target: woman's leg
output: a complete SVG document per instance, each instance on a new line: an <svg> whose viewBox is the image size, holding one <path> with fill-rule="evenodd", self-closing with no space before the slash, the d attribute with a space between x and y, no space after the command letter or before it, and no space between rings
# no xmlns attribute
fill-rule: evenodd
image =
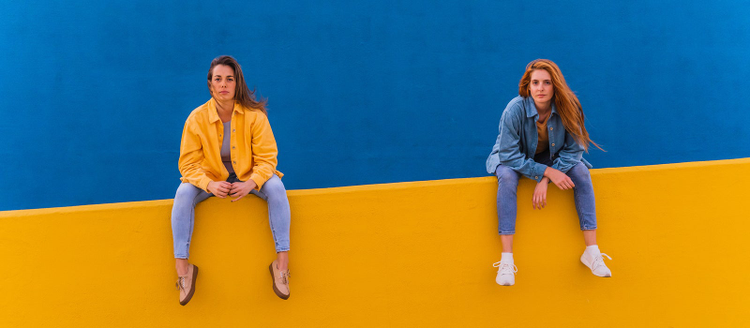
<svg viewBox="0 0 750 328"><path fill-rule="evenodd" d="M172 215L172 223L175 263L178 279L176 284L180 292L179 297L180 304L184 306L191 300L195 290L195 281L197 277L198 267L188 263L189 251L189 247L194 225L194 209L197 203L211 196L211 195L189 183L182 183L177 190L173 204Z"/></svg>
<svg viewBox="0 0 750 328"><path fill-rule="evenodd" d="M504 286L512 286L515 282L514 274L518 271L514 264L512 253L512 247L517 211L517 190L520 174L510 168L500 165L495 172L498 179L497 208L499 227L498 229L501 236L502 250L502 256L500 261L492 265L499 268L496 279L497 283Z"/></svg>
<svg viewBox="0 0 750 328"><path fill-rule="evenodd" d="M285 187L278 176L274 175L263 185L259 192L254 190L253 193L259 197L267 201L268 205L269 218L269 222L275 244L277 259L270 264L269 269L272 276L273 285L273 289L277 296L285 300L290 297L288 261L290 221L290 209Z"/></svg>
<svg viewBox="0 0 750 328"><path fill-rule="evenodd" d="M211 195L189 183L182 183L178 188L174 199L171 219L172 225L174 253L176 261L176 267L178 275L183 275L187 274L188 268L189 248L194 225L194 209L197 204L211 196Z"/></svg>
<svg viewBox="0 0 750 328"><path fill-rule="evenodd" d="M517 212L517 190L520 174L510 168L500 165L495 172L498 179L497 206L498 219L499 223L499 233L503 242L503 252L512 252L512 236L515 232L515 227Z"/></svg>
<svg viewBox="0 0 750 328"><path fill-rule="evenodd" d="M286 271L288 267L288 252L290 248L290 223L291 219L290 208L285 188L279 176L273 175L263 186L260 191L253 191L254 194L268 202L269 223L275 243L275 249L277 253L277 261L279 270Z"/></svg>
<svg viewBox="0 0 750 328"><path fill-rule="evenodd" d="M611 271L604 263L603 256L610 257L605 254L601 253L597 244L596 235L597 223L595 209L595 200L593 186L588 168L583 163L579 163L566 173L571 179L575 185L574 190L574 199L579 218L580 229L583 231L584 241L587 247L581 257L581 261L590 268L593 274L600 277L611 277Z"/></svg>
<svg viewBox="0 0 750 328"><path fill-rule="evenodd" d="M595 231L597 227L597 223L595 207L595 197L590 173L587 167L583 163L579 163L567 172L567 174L575 184L574 191L574 200L579 219L580 228L584 233L584 238L588 247L590 243L596 244Z"/></svg>

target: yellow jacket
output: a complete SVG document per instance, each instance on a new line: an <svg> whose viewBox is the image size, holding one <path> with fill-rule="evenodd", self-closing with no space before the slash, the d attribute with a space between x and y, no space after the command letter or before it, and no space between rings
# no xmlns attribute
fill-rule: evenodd
<svg viewBox="0 0 750 328"><path fill-rule="evenodd" d="M208 192L207 187L210 181L224 181L228 178L229 174L222 161L220 153L222 144L224 131L222 123L217 112L215 99L211 98L208 102L192 111L186 121L183 132L180 150L179 167L182 182L188 182ZM282 173L276 170L278 149L268 119L261 110L244 108L239 103L235 103L231 121L230 151L233 168L238 178L242 181L253 180L257 185L257 191L274 174L283 177Z"/></svg>

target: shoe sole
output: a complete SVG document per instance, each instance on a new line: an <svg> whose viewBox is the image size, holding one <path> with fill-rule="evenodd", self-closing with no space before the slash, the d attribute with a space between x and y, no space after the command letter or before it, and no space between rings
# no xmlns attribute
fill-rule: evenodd
<svg viewBox="0 0 750 328"><path fill-rule="evenodd" d="M610 275L599 275L594 272L591 268L591 263L587 263L587 261L585 261L585 257L583 256L581 256L580 261L588 268L589 268L592 273L593 274L598 277L608 278L611 277L611 273Z"/></svg>
<svg viewBox="0 0 750 328"><path fill-rule="evenodd" d="M198 267L194 265L193 264L194 269L193 272L191 288L188 294L184 300L179 303L183 306L184 306L189 302L194 294L195 290L196 282L197 281Z"/></svg>
<svg viewBox="0 0 750 328"><path fill-rule="evenodd" d="M285 295L278 290L276 286L275 279L275 277L273 267L273 262L269 267L270 273L272 277L272 286L275 293L278 297L284 300L286 300L288 299L290 295Z"/></svg>

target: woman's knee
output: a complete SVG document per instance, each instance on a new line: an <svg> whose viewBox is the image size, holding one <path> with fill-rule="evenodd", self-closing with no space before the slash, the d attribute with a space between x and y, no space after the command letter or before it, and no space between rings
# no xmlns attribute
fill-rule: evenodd
<svg viewBox="0 0 750 328"><path fill-rule="evenodd" d="M584 182L591 182L590 172L588 168L586 167L584 163L580 162L569 170L567 174L569 176L574 180L574 183L579 183L575 181Z"/></svg>
<svg viewBox="0 0 750 328"><path fill-rule="evenodd" d="M583 162L580 162L574 166L570 169L568 174L583 177L590 176L590 174L589 170Z"/></svg>
<svg viewBox="0 0 750 328"><path fill-rule="evenodd" d="M519 174L514 170L502 165L499 165L495 172L497 177L500 184L510 183L513 184L517 184L519 179Z"/></svg>
<svg viewBox="0 0 750 328"><path fill-rule="evenodd" d="M175 195L174 199L175 203L180 202L188 202L192 203L195 198L202 190L189 183L182 183L178 188Z"/></svg>
<svg viewBox="0 0 750 328"><path fill-rule="evenodd" d="M286 197L286 192L285 187L281 179L274 175L274 176L267 181L266 182L261 189L262 192L267 195L268 198L271 199L278 197Z"/></svg>

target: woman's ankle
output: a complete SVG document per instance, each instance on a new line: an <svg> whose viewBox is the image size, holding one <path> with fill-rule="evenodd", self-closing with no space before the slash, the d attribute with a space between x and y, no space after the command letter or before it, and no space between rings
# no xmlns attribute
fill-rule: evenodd
<svg viewBox="0 0 750 328"><path fill-rule="evenodd" d="M178 276L183 276L188 274L189 263L187 259L176 259L176 269Z"/></svg>
<svg viewBox="0 0 750 328"><path fill-rule="evenodd" d="M288 252L281 252L277 253L277 265L279 270L282 271L287 271L288 269Z"/></svg>

